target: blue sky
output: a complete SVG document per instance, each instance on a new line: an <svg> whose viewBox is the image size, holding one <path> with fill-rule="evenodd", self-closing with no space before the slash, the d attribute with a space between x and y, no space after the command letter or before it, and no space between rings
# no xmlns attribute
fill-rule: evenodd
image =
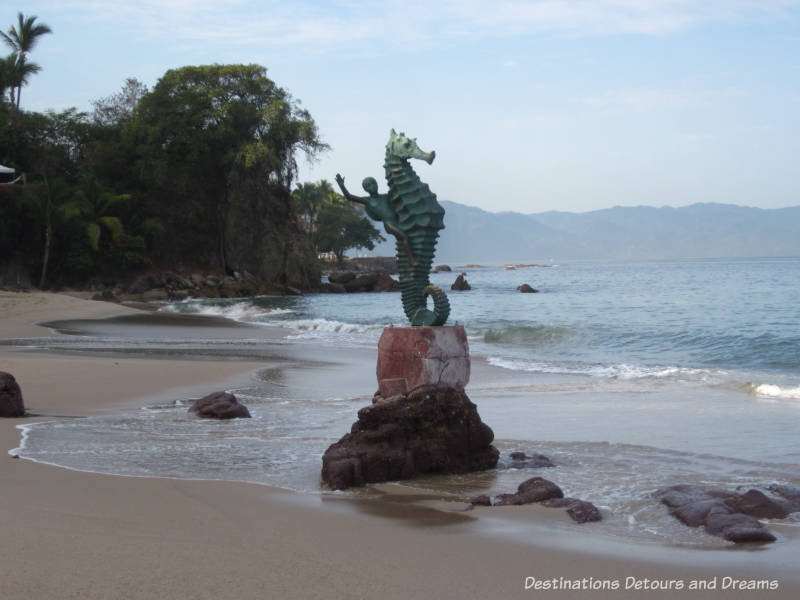
<svg viewBox="0 0 800 600"><path fill-rule="evenodd" d="M27 0L15 6L3 1L0 24L6 31L20 10L50 25L54 34L43 37L31 57L44 68L22 92L24 109L91 108L91 101L118 92L126 77L135 77L152 87L166 70L190 64L258 63L311 112L331 149L313 166L300 159L300 181L329 179L342 172L354 192L367 175L383 181L383 154L390 127L407 132L424 149L438 152L433 166L417 161L416 170L440 198L495 211L510 210L529 213L550 210L585 211L620 205L681 206L698 202L721 202L772 208L800 204L800 0L718 0L370 1L128 0Z"/></svg>

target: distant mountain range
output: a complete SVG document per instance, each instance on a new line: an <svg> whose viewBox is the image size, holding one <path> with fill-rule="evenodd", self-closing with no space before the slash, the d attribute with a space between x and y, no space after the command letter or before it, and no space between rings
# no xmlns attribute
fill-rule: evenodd
<svg viewBox="0 0 800 600"><path fill-rule="evenodd" d="M617 207L583 213L574 213L553 211L531 214L508 212L494 213L448 201L443 201L446 228L441 232L435 260L436 264L448 262L499 264L591 259L612 260L645 260L656 259L800 256L800 206L778 209L762 209L725 204L705 203L681 207ZM370 255L394 255L394 237L381 244Z"/></svg>

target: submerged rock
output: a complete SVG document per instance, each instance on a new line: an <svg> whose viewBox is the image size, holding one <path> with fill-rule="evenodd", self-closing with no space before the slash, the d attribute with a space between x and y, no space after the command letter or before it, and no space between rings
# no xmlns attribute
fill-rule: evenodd
<svg viewBox="0 0 800 600"><path fill-rule="evenodd" d="M560 487L551 481L539 477L535 477L525 481L519 485L517 493L511 494L500 494L494 500L493 506L512 506L536 503L552 508L565 508L568 515L575 521L579 523L598 521L602 519L599 509L593 503L575 498L565 497Z"/></svg>
<svg viewBox="0 0 800 600"><path fill-rule="evenodd" d="M556 467L547 456L540 454L527 455L523 452L513 452L509 454L512 461L510 466L514 468L545 468Z"/></svg>
<svg viewBox="0 0 800 600"><path fill-rule="evenodd" d="M191 413L196 413L198 417L205 418L213 418L223 420L237 418L252 418L246 406L240 404L234 395L228 392L218 391L210 394L195 401L187 411Z"/></svg>
<svg viewBox="0 0 800 600"><path fill-rule="evenodd" d="M0 371L0 417L9 417L7 418L21 417L25 415L25 411L22 394L20 387L13 376L9 373Z"/></svg>
<svg viewBox="0 0 800 600"><path fill-rule="evenodd" d="M762 491L753 489L743 494L722 490L710 490L694 485L676 485L656 490L654 497L670 508L670 514L688 526L693 527L703 526L709 534L721 537L735 543L752 542L775 542L775 536L755 517L770 518L783 518L789 514L781 504L770 498Z"/></svg>
<svg viewBox="0 0 800 600"><path fill-rule="evenodd" d="M596 506L590 502L570 497L563 497L561 498L556 498L544 501L541 505L553 508L567 508L566 512L573 520L579 523L594 522L602 520L600 512Z"/></svg>
<svg viewBox="0 0 800 600"><path fill-rule="evenodd" d="M538 290L530 286L530 285L526 283L521 285L516 288L519 291L523 293L538 293Z"/></svg>
<svg viewBox="0 0 800 600"><path fill-rule="evenodd" d="M444 387L423 386L405 394L400 394L381 400L361 409L351 431L327 449L323 457L322 480L329 488L343 489L368 483L407 479L430 473L452 474L489 469L496 465L500 453L491 445L494 435L490 427L481 421L476 407L462 391Z"/></svg>

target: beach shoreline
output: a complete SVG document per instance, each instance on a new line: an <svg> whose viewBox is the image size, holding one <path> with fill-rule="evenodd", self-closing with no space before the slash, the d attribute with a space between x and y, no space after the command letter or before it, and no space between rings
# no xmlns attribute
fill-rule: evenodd
<svg viewBox="0 0 800 600"><path fill-rule="evenodd" d="M443 506L434 499L405 502L402 496L414 487L391 485L375 488L377 498L353 498L343 494L302 495L258 484L111 476L75 471L0 455L0 520L3 524L1 574L3 598L326 598L436 598L531 597L535 592L550 597L650 597L654 593L703 597L714 592L685 590L693 579L722 587L725 577L747 581L777 581L777 590L725 590L726 597L797 597L800 581L786 552L779 547L743 550L690 551L637 545L615 548L575 526L568 534L547 524L562 517L559 512L533 506L466 510ZM97 415L150 404L164 398L189 397L243 383L266 363L246 360L226 361L63 355L24 351L12 346L0 348L0 370L11 372L20 382L28 409L40 414ZM58 294L0 292L0 338L28 338L54 335L37 322L68 319L92 319L136 313L135 309ZM19 426L40 418L0 420L0 443L7 452L19 446ZM647 582L683 582L685 589L662 591L647 589ZM765 552L774 558L769 569L759 570L759 562L748 560ZM562 581L587 580L590 589L563 589Z"/></svg>

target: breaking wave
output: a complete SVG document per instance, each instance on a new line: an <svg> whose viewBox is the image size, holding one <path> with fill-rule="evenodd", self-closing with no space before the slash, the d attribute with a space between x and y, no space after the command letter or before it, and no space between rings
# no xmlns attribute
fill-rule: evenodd
<svg viewBox="0 0 800 600"><path fill-rule="evenodd" d="M792 387L783 387L773 384L764 384L750 383L748 385L750 392L757 396L773 398L796 400L800 400L800 386Z"/></svg>
<svg viewBox="0 0 800 600"><path fill-rule="evenodd" d="M510 370L556 374L579 375L626 380L648 378L666 378L696 380L704 380L710 377L714 372L708 370L677 367L648 366L624 364L604 365L574 365L542 362L519 359L496 357L488 357L488 363L492 365Z"/></svg>
<svg viewBox="0 0 800 600"><path fill-rule="evenodd" d="M190 299L163 307L158 311L221 317L240 322L253 323L264 322L278 316L295 313L294 310L286 308L267 308L248 301L239 301L232 304L214 304L204 301Z"/></svg>

